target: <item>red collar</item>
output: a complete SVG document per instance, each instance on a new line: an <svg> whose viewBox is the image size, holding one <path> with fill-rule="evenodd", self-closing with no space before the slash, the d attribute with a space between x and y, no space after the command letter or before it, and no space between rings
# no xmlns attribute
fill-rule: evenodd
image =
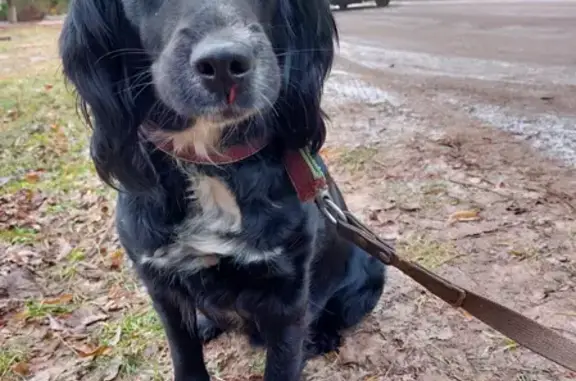
<svg viewBox="0 0 576 381"><path fill-rule="evenodd" d="M286 150L283 156L283 160L285 168L299 199L303 202L313 200L326 186L326 178L315 158L311 155L307 149L301 149L299 150ZM248 144L242 145L234 145L226 148L223 152L216 154L212 154L207 157L196 154L193 148L175 153L171 142L152 138L152 131L146 128L142 128L141 131L144 138L152 143L160 150L171 156L184 161L196 164L217 165L221 165L232 164L248 158L256 154L266 147L268 142L262 139L252 141Z"/></svg>
<svg viewBox="0 0 576 381"><path fill-rule="evenodd" d="M229 146L222 152L212 153L207 156L197 154L193 147L189 147L184 151L175 152L173 145L171 140L160 139L154 138L153 129L142 126L141 131L145 139L149 141L156 146L156 148L171 156L187 162L196 164L221 165L232 164L248 158L261 151L269 143L264 139L255 139L246 144L240 144Z"/></svg>

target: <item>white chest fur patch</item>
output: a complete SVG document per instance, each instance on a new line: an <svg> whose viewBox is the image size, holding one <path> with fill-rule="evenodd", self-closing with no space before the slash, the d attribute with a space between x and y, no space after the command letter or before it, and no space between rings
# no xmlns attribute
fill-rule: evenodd
<svg viewBox="0 0 576 381"><path fill-rule="evenodd" d="M246 264L269 260L282 253L282 249L278 248L270 251L260 251L250 247L247 242L234 237L242 228L242 216L233 194L221 179L194 173L191 176L191 186L192 202L190 214L176 230L176 237L173 244L157 249L150 257L144 257L143 262L158 267L170 267L181 271L194 272L217 265L221 257L231 257L239 264Z"/></svg>

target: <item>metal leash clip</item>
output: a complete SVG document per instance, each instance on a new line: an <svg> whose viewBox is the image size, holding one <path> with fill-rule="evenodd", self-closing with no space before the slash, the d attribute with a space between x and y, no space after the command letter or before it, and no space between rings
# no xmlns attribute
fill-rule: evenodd
<svg viewBox="0 0 576 381"><path fill-rule="evenodd" d="M339 221L342 222L347 222L348 220L347 216L342 210L332 199L327 189L323 189L316 197L316 202L320 210L326 218L330 221L335 225L337 225Z"/></svg>

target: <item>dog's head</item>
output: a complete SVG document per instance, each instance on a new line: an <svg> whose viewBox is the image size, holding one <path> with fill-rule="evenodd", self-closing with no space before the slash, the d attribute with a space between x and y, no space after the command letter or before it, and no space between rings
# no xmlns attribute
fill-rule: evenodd
<svg viewBox="0 0 576 381"><path fill-rule="evenodd" d="M320 108L322 86L333 59L336 29L327 0L73 0L59 40L65 75L76 87L84 110L90 109L93 119L92 156L100 176L111 185L116 179L127 189L148 188L156 179L156 173L138 133L141 124L152 124L179 146L191 144L221 145L224 136L240 137L257 134L280 142L288 148L299 148L308 145L317 150L322 143L325 129Z"/></svg>

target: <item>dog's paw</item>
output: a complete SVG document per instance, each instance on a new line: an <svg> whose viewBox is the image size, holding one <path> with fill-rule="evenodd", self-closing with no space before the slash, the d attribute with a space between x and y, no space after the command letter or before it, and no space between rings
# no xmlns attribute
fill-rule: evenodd
<svg viewBox="0 0 576 381"><path fill-rule="evenodd" d="M256 347L265 347L265 342L260 332L256 331L253 331L249 333L249 342L251 346Z"/></svg>
<svg viewBox="0 0 576 381"><path fill-rule="evenodd" d="M320 356L332 352L339 352L339 348L342 343L342 339L341 335L337 332L314 332L307 342L305 344L305 350L306 354L310 357Z"/></svg>
<svg viewBox="0 0 576 381"><path fill-rule="evenodd" d="M213 322L201 314L198 314L197 321L197 334L201 342L205 344L215 339L223 333L223 330L220 328Z"/></svg>

